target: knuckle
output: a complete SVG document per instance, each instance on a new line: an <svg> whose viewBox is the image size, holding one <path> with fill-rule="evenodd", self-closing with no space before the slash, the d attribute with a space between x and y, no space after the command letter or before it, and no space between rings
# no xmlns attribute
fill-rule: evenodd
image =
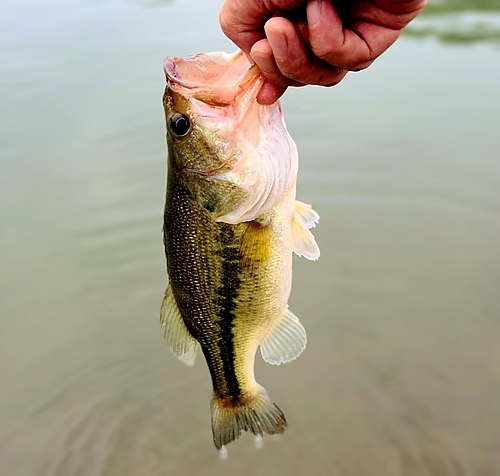
<svg viewBox="0 0 500 476"><path fill-rule="evenodd" d="M219 14L219 24L223 33L230 39L233 41L237 38L240 33L238 26L240 24L236 20L234 16L230 11L226 11L223 7Z"/></svg>
<svg viewBox="0 0 500 476"><path fill-rule="evenodd" d="M320 78L320 82L318 84L325 87L331 87L336 85L340 83L344 77L346 75L344 74L338 73L337 75L333 76L322 77Z"/></svg>
<svg viewBox="0 0 500 476"><path fill-rule="evenodd" d="M229 37L229 33L230 34L232 30L232 26L228 19L226 14L225 13L222 9L219 15L219 23L222 30L225 35Z"/></svg>
<svg viewBox="0 0 500 476"><path fill-rule="evenodd" d="M374 61L375 60L371 60L369 61L368 61L354 65L350 68L349 69L350 71L357 72L361 71L369 67Z"/></svg>
<svg viewBox="0 0 500 476"><path fill-rule="evenodd" d="M374 59L372 51L367 52L363 50L352 49L348 50L340 45L336 45L331 42L321 41L320 44L311 42L311 51L315 57L331 66L346 70L352 71L358 68L362 69L368 66Z"/></svg>
<svg viewBox="0 0 500 476"><path fill-rule="evenodd" d="M273 84L280 87L286 87L290 85L290 78L285 70L283 70L276 64L275 66L267 69L261 69L262 74Z"/></svg>
<svg viewBox="0 0 500 476"><path fill-rule="evenodd" d="M285 88L290 85L290 83L289 78L281 74L271 74L273 75L268 75L265 77L275 85L282 88Z"/></svg>
<svg viewBox="0 0 500 476"><path fill-rule="evenodd" d="M346 75L348 71L337 67L329 67L327 68L323 67L318 71L322 74L319 75L317 84L323 86L328 87L336 85L341 82Z"/></svg>
<svg viewBox="0 0 500 476"><path fill-rule="evenodd" d="M311 42L311 50L314 55L319 59L327 63L332 64L332 62L339 53L327 42Z"/></svg>
<svg viewBox="0 0 500 476"><path fill-rule="evenodd" d="M282 59L276 58L276 63L281 74L284 78L289 79L296 80L301 74L301 68L293 63L286 59Z"/></svg>

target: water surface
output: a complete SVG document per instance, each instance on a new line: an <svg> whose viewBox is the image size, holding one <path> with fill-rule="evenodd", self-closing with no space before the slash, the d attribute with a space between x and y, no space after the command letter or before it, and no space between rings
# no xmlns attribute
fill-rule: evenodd
<svg viewBox="0 0 500 476"><path fill-rule="evenodd" d="M305 88L287 92L283 102L288 125L300 151L299 199L314 204L322 219L315 233L323 254L317 263L296 259L290 305L308 331L308 349L297 361L279 368L257 362L257 377L286 414L290 426L280 439L265 438L262 450L254 449L250 435L229 446L229 460L220 462L211 442L209 407L210 382L203 358L188 370L170 354L158 326L158 312L166 282L161 232L165 181L165 136L161 98L164 86L162 62L167 55L184 56L202 51L234 49L218 29L217 16L221 2L140 0L3 1L0 11L0 313L0 476L83 475L257 474L491 476L500 474L500 164L500 50L497 42L499 9L494 2L443 2L434 4L396 45L365 72L351 75L335 89ZM486 20L496 33L463 40L462 25L476 22Z"/></svg>

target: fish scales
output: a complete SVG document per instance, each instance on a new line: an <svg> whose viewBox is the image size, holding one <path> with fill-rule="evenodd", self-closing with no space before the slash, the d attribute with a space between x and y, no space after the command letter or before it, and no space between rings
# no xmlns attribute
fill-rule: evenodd
<svg viewBox="0 0 500 476"><path fill-rule="evenodd" d="M168 257L167 266L171 286L188 331L197 337L207 361L214 384L214 391L222 396L228 395L234 398L245 396L251 391L252 381L246 371L246 363L248 359L253 336L258 339L265 329L268 316L276 312L272 297L279 292L279 288L287 285L281 278L290 274L292 254L279 252L280 241L275 239L279 225L279 213L271 227L263 227L256 222L233 225L214 221L182 185L174 165L170 163L165 215L165 250ZM284 226L278 233L285 234L287 230ZM276 253L270 254L272 248Z"/></svg>
<svg viewBox="0 0 500 476"><path fill-rule="evenodd" d="M167 59L166 69L168 82L164 97L167 126L168 162L167 189L163 229L169 283L162 309L161 320L173 351L188 364L192 364L199 344L207 362L213 385L212 410L212 427L215 446L219 448L237 438L242 431L250 431L257 435L282 433L286 425L284 414L255 380L253 366L259 345L264 360L274 364L286 363L297 357L305 347L305 331L296 317L288 309L287 302L291 289L292 251L315 260L320 254L310 230L319 217L309 206L295 201L297 158L295 146L285 129L279 105L264 108L256 103L256 95L263 79L240 52L232 56L220 53L199 55L190 60ZM217 76L229 84L217 84Z"/></svg>

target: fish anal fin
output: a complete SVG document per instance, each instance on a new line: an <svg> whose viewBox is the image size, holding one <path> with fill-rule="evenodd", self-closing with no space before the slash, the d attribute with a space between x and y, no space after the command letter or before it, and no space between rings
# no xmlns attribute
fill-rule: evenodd
<svg viewBox="0 0 500 476"><path fill-rule="evenodd" d="M188 351L180 355L178 355L178 359L183 362L186 366L190 367L194 366L197 354L198 348L199 347L196 341L195 340L194 345L191 345Z"/></svg>
<svg viewBox="0 0 500 476"><path fill-rule="evenodd" d="M264 360L270 364L277 365L290 362L297 358L302 353L306 346L307 341L306 332L299 320L288 308L282 316L273 326L260 346L261 354Z"/></svg>
<svg viewBox="0 0 500 476"><path fill-rule="evenodd" d="M161 325L165 328L164 335L174 354L188 366L194 366L197 349L197 340L191 335L184 322L180 311L175 300L175 298L169 285L165 293L165 297L161 306L160 319Z"/></svg>
<svg viewBox="0 0 500 476"><path fill-rule="evenodd" d="M284 415L278 406L272 402L264 388L258 385L258 391L255 396L239 399L237 402L232 400L228 401L215 395L213 396L211 408L211 414L213 438L215 446L219 449L236 439L241 435L242 431L247 431L251 432L255 435L272 434L270 435L283 433L287 424Z"/></svg>
<svg viewBox="0 0 500 476"><path fill-rule="evenodd" d="M319 215L310 206L296 200L294 214L292 220L292 229L293 251L299 256L303 256L308 259L313 260L317 260L320 255L320 251L313 235L310 230L310 228L314 227L319 219Z"/></svg>

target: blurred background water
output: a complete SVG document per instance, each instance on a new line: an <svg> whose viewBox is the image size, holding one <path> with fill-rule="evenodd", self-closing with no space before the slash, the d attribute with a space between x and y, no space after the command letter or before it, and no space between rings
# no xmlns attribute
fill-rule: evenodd
<svg viewBox="0 0 500 476"><path fill-rule="evenodd" d="M289 427L280 439L265 438L262 450L255 449L249 434L229 446L229 460L220 461L212 444L209 413L210 381L203 358L190 370L172 356L159 330L158 313L166 281L161 232L165 181L165 133L161 98L164 87L163 60L167 55L184 56L203 51L235 49L220 31L217 18L222 1L100 0L3 0L0 6L0 452L0 476L187 475L255 474L491 476L500 475L500 7L498 0L434 0L404 37L368 70L350 75L336 89L306 88L288 91L283 100L286 120L300 151L299 198L314 205L322 220L314 232L323 254L317 263L296 259L291 306L308 330L308 349L295 363L273 368L257 360L256 376L287 415Z"/></svg>

